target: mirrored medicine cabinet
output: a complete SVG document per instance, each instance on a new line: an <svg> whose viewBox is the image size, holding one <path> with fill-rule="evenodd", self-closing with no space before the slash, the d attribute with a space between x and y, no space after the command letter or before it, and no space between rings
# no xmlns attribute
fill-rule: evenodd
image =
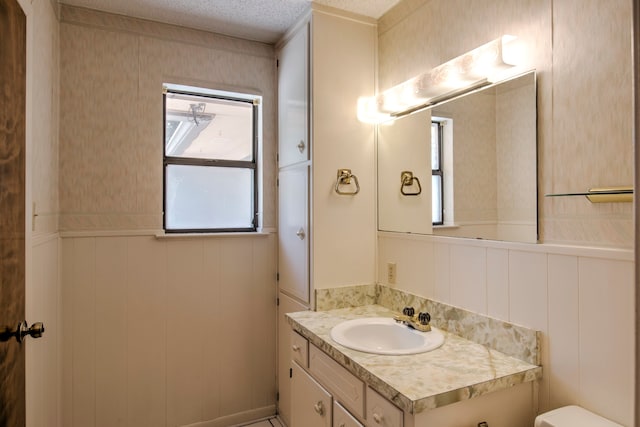
<svg viewBox="0 0 640 427"><path fill-rule="evenodd" d="M484 87L378 126L378 230L385 231L533 243L537 243L537 141L536 74L532 71L517 77Z"/></svg>

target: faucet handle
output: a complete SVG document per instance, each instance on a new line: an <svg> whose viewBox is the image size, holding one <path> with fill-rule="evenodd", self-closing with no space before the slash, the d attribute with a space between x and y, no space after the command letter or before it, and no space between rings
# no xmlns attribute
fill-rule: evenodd
<svg viewBox="0 0 640 427"><path fill-rule="evenodd" d="M418 315L418 322L422 325L428 325L431 319L431 317L429 313L427 312L420 312Z"/></svg>
<svg viewBox="0 0 640 427"><path fill-rule="evenodd" d="M408 307L404 307L402 313L406 316L413 317L415 313L415 309L413 307L407 306Z"/></svg>

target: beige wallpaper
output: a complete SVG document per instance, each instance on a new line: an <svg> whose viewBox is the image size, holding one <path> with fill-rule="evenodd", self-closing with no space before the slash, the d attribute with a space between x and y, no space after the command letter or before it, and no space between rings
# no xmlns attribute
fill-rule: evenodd
<svg viewBox="0 0 640 427"><path fill-rule="evenodd" d="M263 95L264 227L275 227L275 106L276 88L274 51L271 46L193 30L64 6L61 11L61 66L60 103L61 119L60 142L60 230L105 230L162 229L162 84L166 82L256 93Z"/></svg>
<svg viewBox="0 0 640 427"><path fill-rule="evenodd" d="M538 73L538 141L539 171L538 175L540 235L542 242L629 248L633 247L633 227L632 204L591 204L582 197L555 199L542 197L545 193L583 191L591 187L631 184L633 179L631 124L632 111L631 72L631 1L616 0L603 9L600 1L502 0L473 1L459 0L405 0L384 16L379 24L379 89L383 90L504 34L516 35L521 49L523 69L536 69Z"/></svg>
<svg viewBox="0 0 640 427"><path fill-rule="evenodd" d="M35 31L33 31L33 51L30 57L32 61L28 72L31 77L31 115L30 120L31 144L27 153L31 160L30 176L31 180L31 200L26 203L35 203L35 220L33 226L35 234L55 232L58 227L58 139L59 87L58 83L59 75L59 25L51 3L47 2L33 2L34 10L31 17Z"/></svg>

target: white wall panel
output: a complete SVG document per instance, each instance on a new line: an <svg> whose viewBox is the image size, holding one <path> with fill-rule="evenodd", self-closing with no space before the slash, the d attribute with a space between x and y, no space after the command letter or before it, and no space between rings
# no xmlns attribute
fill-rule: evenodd
<svg viewBox="0 0 640 427"><path fill-rule="evenodd" d="M510 250L509 254L510 314L510 320L515 323L528 326L540 330L547 330L547 258L545 253L531 253L522 251Z"/></svg>
<svg viewBox="0 0 640 427"><path fill-rule="evenodd" d="M172 425L190 424L200 420L202 388L201 373L204 362L203 344L207 338L207 324L204 320L204 313L207 302L202 296L204 287L203 266L203 242L198 240L177 240L164 243L167 249L167 289L166 338L167 410L167 424ZM222 347L224 341L219 341Z"/></svg>
<svg viewBox="0 0 640 427"><path fill-rule="evenodd" d="M96 279L95 256L95 238L81 238L73 241L73 252L72 281L70 285L72 290L71 305L68 309L72 317L71 328L67 331L73 335L72 350L72 370L71 374L73 407L72 414L73 425L90 427L95 426L96 384L96 354L95 283Z"/></svg>
<svg viewBox="0 0 640 427"><path fill-rule="evenodd" d="M222 327L210 327L219 323L221 309L226 303L222 298L223 286L221 269L223 265L221 254L224 249L223 239L213 239L204 242L203 253L203 266L204 284L202 298L207 301L202 324L195 328L200 331L203 348L203 356L204 362L201 373L203 406L202 411L202 419L208 420L215 419L221 416L221 398L225 391L220 380L221 373L225 368L223 364L223 358L219 350L220 343L223 342L224 332Z"/></svg>
<svg viewBox="0 0 640 427"><path fill-rule="evenodd" d="M137 426L184 425L230 418L234 423L275 413L275 343L276 325L275 300L275 235L250 237L180 238L157 239L151 236L63 238L62 278L69 304L64 314L66 330L64 366L71 374L71 382L64 387L65 427L133 425Z"/></svg>
<svg viewBox="0 0 640 427"><path fill-rule="evenodd" d="M262 319L252 308L255 297L251 291L253 257L251 245L239 240L229 240L224 242L224 250L221 257L224 268L222 272L222 305L220 313L220 319L223 333L219 348L220 354L226 363L221 372L220 379L221 383L226 385L221 397L221 406L225 415L242 411L248 408L252 391L252 377L253 373L251 369L252 353L252 342L254 338L254 324Z"/></svg>
<svg viewBox="0 0 640 427"><path fill-rule="evenodd" d="M554 407L566 405L576 401L577 395L577 386L580 382L580 370L578 361L580 360L579 347L580 328L579 297L578 257L552 254L548 258L549 336L549 351L550 363L553 369L549 376L549 387L550 405Z"/></svg>
<svg viewBox="0 0 640 427"><path fill-rule="evenodd" d="M451 303L456 306L465 307L477 313L486 314L487 308L487 290L486 277L487 273L486 252L486 248L480 247L472 247L457 245L451 246Z"/></svg>
<svg viewBox="0 0 640 427"><path fill-rule="evenodd" d="M130 237L125 239L127 243L126 290L128 328L126 337L127 359L127 384L124 391L127 396L127 420L130 424L143 427L152 427L165 424L166 415L166 381L167 337L166 333L168 320L166 315L168 281L166 272L167 260L166 247L151 237Z"/></svg>
<svg viewBox="0 0 640 427"><path fill-rule="evenodd" d="M631 425L633 418L632 404L634 359L633 255L631 251L549 245L534 245L423 236L412 245L415 263L432 263L436 287L428 286L429 276L411 278L417 283L397 285L400 289L478 312L478 303L469 297L486 292L489 306L489 315L541 331L543 376L538 385L538 413L568 404L580 404L623 425ZM386 260L404 255L407 239L404 234L379 233L379 271L383 271ZM486 282L481 273L480 254L486 250ZM475 275L477 280L474 284L470 283ZM422 259L429 256L434 260Z"/></svg>
<svg viewBox="0 0 640 427"><path fill-rule="evenodd" d="M103 238L95 241L95 310L94 314L95 322L95 382L96 426L105 427L123 425L126 418L126 407L127 403L126 394L120 392L126 388L127 368L127 351L126 344L127 328L126 305L126 264L127 260L126 245L126 240L119 238Z"/></svg>
<svg viewBox="0 0 640 427"><path fill-rule="evenodd" d="M487 314L492 317L502 320L509 320L509 290L508 292L509 279L508 250L495 248L487 248Z"/></svg>
<svg viewBox="0 0 640 427"><path fill-rule="evenodd" d="M434 298L439 301L450 304L452 304L451 299L451 260L450 247L448 244L440 243L434 243L434 279L435 287Z"/></svg>
<svg viewBox="0 0 640 427"><path fill-rule="evenodd" d="M632 425L634 406L634 351L635 347L634 308L634 271L632 263L626 262L580 258L579 265L580 294L579 299L580 331L580 403L598 413L605 414L616 422L626 425Z"/></svg>
<svg viewBox="0 0 640 427"><path fill-rule="evenodd" d="M27 423L29 427L45 427L62 426L60 396L62 376L62 367L61 350L62 346L61 297L59 270L59 240L56 234L43 238L34 239L31 260L32 275L26 291L25 319L31 324L35 322L44 322L45 334L42 339L26 341L26 383Z"/></svg>

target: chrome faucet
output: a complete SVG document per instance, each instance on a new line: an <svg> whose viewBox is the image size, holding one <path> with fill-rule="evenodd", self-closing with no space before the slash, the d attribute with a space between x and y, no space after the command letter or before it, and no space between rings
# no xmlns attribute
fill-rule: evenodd
<svg viewBox="0 0 640 427"><path fill-rule="evenodd" d="M412 328L422 332L427 332L431 330L430 322L431 318L430 314L427 312L419 312L416 316L414 307L403 307L403 315L397 315L393 317L396 322L404 324Z"/></svg>

